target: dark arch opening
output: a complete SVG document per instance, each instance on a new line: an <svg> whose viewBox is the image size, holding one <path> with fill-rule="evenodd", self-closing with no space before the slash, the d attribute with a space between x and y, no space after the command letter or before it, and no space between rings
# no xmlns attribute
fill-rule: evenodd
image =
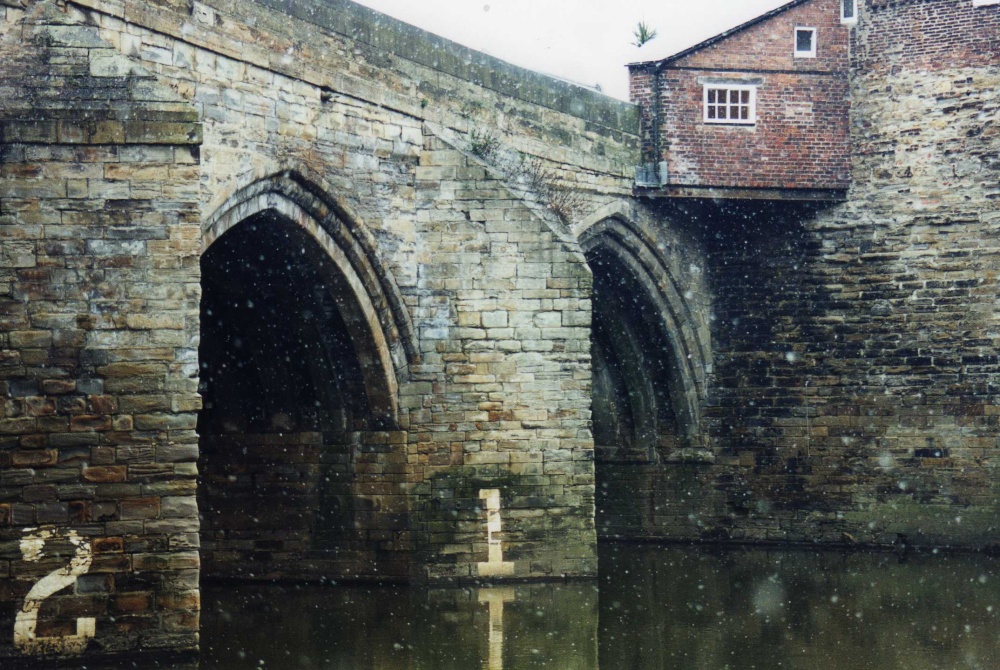
<svg viewBox="0 0 1000 670"><path fill-rule="evenodd" d="M301 228L267 211L244 222L218 239L202 258L202 295L201 388L204 404L198 427L202 434L364 430L372 428L375 418L371 413L362 368L344 316L344 305L354 300L343 285L327 280L334 271L320 246Z"/></svg>
<svg viewBox="0 0 1000 670"><path fill-rule="evenodd" d="M674 402L683 393L675 352L662 326L662 319L643 284L633 269L617 255L598 245L586 254L593 273L593 323L592 328L593 412L592 417L596 456L599 461L626 462L632 461L647 462L684 445L686 432Z"/></svg>
<svg viewBox="0 0 1000 670"><path fill-rule="evenodd" d="M374 564L370 552L371 534L406 523L386 505L379 509L360 492L359 476L380 483L386 475L383 462L393 447L380 445L378 437L391 427L389 381L376 377L382 372L377 347L352 286L325 249L306 229L272 210L265 210L232 227L216 239L201 259L202 279L200 370L204 406L199 418L203 568L208 575L245 578L351 576ZM359 475L356 462L366 458L366 469ZM358 456L361 444L368 453Z"/></svg>
<svg viewBox="0 0 1000 670"><path fill-rule="evenodd" d="M600 236L587 240L586 256L593 275L592 368L592 427L595 443L596 525L599 538L655 536L662 512L657 510L664 499L663 488L674 474L665 467L688 448L692 432L692 415L687 402L681 358L667 329L673 315L663 314L663 301L657 301L660 285L641 262L613 236Z"/></svg>

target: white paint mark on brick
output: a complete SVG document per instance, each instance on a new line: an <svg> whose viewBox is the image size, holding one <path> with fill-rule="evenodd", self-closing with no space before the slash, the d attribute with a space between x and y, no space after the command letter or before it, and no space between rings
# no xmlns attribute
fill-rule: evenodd
<svg viewBox="0 0 1000 670"><path fill-rule="evenodd" d="M50 573L37 582L26 596L22 608L17 614L14 630L14 645L22 653L28 655L52 654L57 655L78 655L85 650L88 640L95 636L96 619L87 617L77 619L76 635L41 637L36 636L38 614L45 600L62 589L74 585L78 576L85 574L89 571L93 558L90 542L80 538L74 529L61 533L75 548L75 554L68 565ZM37 562L43 558L46 542L58 536L55 528L25 528L26 536L20 540L20 549L25 562Z"/></svg>

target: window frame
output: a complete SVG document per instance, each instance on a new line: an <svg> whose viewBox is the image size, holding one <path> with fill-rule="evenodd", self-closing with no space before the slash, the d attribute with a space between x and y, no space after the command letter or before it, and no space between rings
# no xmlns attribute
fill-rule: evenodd
<svg viewBox="0 0 1000 670"><path fill-rule="evenodd" d="M794 58L817 58L818 29L814 27L796 26L793 32L793 52ZM810 32L812 36L810 42L811 46L811 50L807 51L800 51L798 47L798 38L800 32Z"/></svg>
<svg viewBox="0 0 1000 670"><path fill-rule="evenodd" d="M756 104L757 100L757 85L753 84L721 83L703 83L702 107L703 115L703 123L713 125L727 125L754 126L757 122ZM730 91L749 91L748 110L748 119L718 118L709 118L709 90L726 91L727 98ZM721 104L729 107L730 103L720 103L716 102L711 104L717 107ZM741 102L738 106L743 106Z"/></svg>
<svg viewBox="0 0 1000 670"><path fill-rule="evenodd" d="M840 15L841 23L846 24L853 24L857 23L858 17L858 4L857 0L840 0ZM851 16L846 16L844 10L849 6L852 12Z"/></svg>

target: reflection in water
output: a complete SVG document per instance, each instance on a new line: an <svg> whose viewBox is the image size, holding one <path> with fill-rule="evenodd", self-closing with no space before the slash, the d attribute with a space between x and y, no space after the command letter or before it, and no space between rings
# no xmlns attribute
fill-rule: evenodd
<svg viewBox="0 0 1000 670"><path fill-rule="evenodd" d="M769 669L850 670L996 668L1000 655L1000 629L997 618L1000 605L1000 581L996 577L997 561L983 556L914 556L903 562L891 554L742 551L711 553L688 549L662 549L607 546L601 556L600 617L600 667L604 670L661 668L731 670Z"/></svg>
<svg viewBox="0 0 1000 670"><path fill-rule="evenodd" d="M212 584L205 587L201 669L446 670L506 669L613 670L889 670L994 669L1000 666L1000 579L996 575L997 560L982 556L913 556L903 563L894 555L753 551L720 552L695 549L611 545L602 547L599 581L451 589Z"/></svg>
<svg viewBox="0 0 1000 670"><path fill-rule="evenodd" d="M554 585L528 584L502 588L420 589L376 587L348 587L336 588L242 585L215 585L206 590L202 635L202 668L280 668L374 670L418 669L445 670L540 668L591 669L597 667L596 625L597 603L596 582L580 582Z"/></svg>
<svg viewBox="0 0 1000 670"><path fill-rule="evenodd" d="M503 621L504 603L515 600L515 590L511 588L481 588L478 593L478 599L480 603L485 603L489 605L489 637L488 670L503 670L504 640L504 628Z"/></svg>

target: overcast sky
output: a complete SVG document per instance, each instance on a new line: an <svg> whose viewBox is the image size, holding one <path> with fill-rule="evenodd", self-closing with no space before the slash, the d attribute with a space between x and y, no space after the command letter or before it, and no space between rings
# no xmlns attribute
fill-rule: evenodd
<svg viewBox="0 0 1000 670"><path fill-rule="evenodd" d="M599 85L605 93L623 99L628 97L626 63L665 57L786 3L784 0L356 0L364 5L470 47L516 64L590 86ZM658 36L641 50L631 46L633 29L641 19L658 31Z"/></svg>

